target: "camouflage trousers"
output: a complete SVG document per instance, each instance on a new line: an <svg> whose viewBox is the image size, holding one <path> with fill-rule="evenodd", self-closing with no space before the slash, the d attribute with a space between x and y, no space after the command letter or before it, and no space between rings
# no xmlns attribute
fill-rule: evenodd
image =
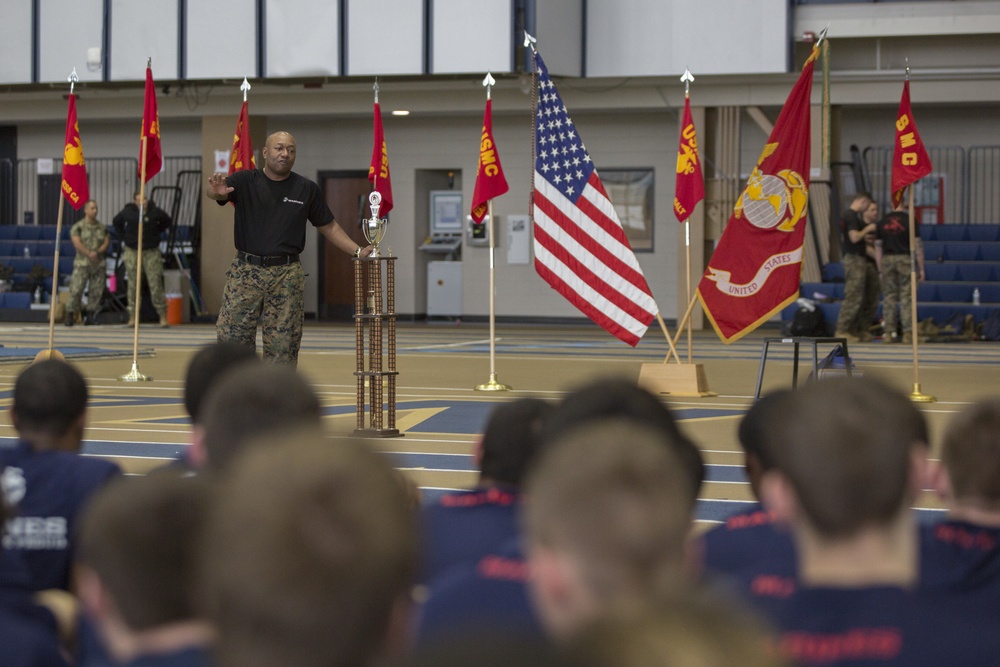
<svg viewBox="0 0 1000 667"><path fill-rule="evenodd" d="M265 361L296 366L303 328L305 275L301 263L270 267L255 266L236 258L227 271L222 307L217 322L217 337L219 341L233 341L255 350L257 326L261 325L263 354Z"/></svg>
<svg viewBox="0 0 1000 667"><path fill-rule="evenodd" d="M142 250L142 266L143 274L149 287L152 304L161 318L166 316L166 304L163 273L163 261L162 256L158 248ZM126 269L128 285L128 311L131 317L135 314L138 254L137 250L124 247L123 258Z"/></svg>
<svg viewBox="0 0 1000 667"><path fill-rule="evenodd" d="M883 314L885 330L888 334L896 332L901 320L903 333L912 331L911 267L909 254L903 255L883 255L882 262L882 272ZM897 315L897 304L900 310Z"/></svg>
<svg viewBox="0 0 1000 667"><path fill-rule="evenodd" d="M874 262L864 256L852 255L845 255L842 259L845 275L844 297L840 309L835 331L856 334L867 332L873 321L878 305L880 288L877 268Z"/></svg>
<svg viewBox="0 0 1000 667"><path fill-rule="evenodd" d="M96 310L103 296L106 279L106 265L103 258L97 262L92 262L83 257L84 261L75 260L69 288L69 301L67 305L67 312L77 312L81 310L81 300L85 288L89 284L89 288L87 292L87 309L92 312Z"/></svg>

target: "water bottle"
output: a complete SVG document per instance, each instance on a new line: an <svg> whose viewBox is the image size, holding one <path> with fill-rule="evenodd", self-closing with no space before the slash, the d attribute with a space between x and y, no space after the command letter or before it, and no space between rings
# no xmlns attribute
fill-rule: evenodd
<svg viewBox="0 0 1000 667"><path fill-rule="evenodd" d="M977 288L975 288L972 294L972 301L973 305L980 306L980 290Z"/></svg>
<svg viewBox="0 0 1000 667"><path fill-rule="evenodd" d="M31 257L31 253L30 248L28 244L25 244L24 248L23 249L23 255L26 259Z"/></svg>
<svg viewBox="0 0 1000 667"><path fill-rule="evenodd" d="M42 304L43 300L43 291L41 286L37 286L34 292L34 304Z"/></svg>

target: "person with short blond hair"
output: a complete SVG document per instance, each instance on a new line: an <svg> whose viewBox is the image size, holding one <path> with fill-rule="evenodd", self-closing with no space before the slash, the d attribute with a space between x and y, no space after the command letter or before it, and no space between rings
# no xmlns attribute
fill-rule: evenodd
<svg viewBox="0 0 1000 667"><path fill-rule="evenodd" d="M692 482L676 452L664 446L658 431L623 420L608 420L593 423L551 443L528 479L525 530L532 594L542 622L553 637L569 638L597 617L645 609L686 584L689 576L685 562L685 543L692 524L694 501Z"/></svg>
<svg viewBox="0 0 1000 667"><path fill-rule="evenodd" d="M405 490L387 459L356 440L329 441L316 429L309 429L268 440L268 446L252 446L220 479L215 502L207 519L201 562L202 588L200 599L218 631L216 663L219 667L273 667L280 664L301 667L354 667L402 657L411 625L411 589L416 571L418 542L415 519Z"/></svg>

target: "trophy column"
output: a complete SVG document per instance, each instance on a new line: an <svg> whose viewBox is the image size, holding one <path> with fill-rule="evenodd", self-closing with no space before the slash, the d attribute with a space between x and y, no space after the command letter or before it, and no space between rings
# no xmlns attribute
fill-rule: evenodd
<svg viewBox="0 0 1000 667"><path fill-rule="evenodd" d="M366 238L374 249L368 257L354 257L356 353L356 424L355 435L373 437L399 437L403 435L396 427L396 345L395 280L394 264L396 257L380 255L379 244L384 235L386 220L378 217L381 195L376 191L369 196L372 216L363 227Z"/></svg>

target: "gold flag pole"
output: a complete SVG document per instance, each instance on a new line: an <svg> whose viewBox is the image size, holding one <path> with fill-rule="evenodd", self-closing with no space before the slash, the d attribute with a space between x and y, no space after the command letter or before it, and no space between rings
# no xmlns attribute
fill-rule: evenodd
<svg viewBox="0 0 1000 667"><path fill-rule="evenodd" d="M143 219L145 204L147 137L145 125L145 113L144 111L140 158L140 176L138 229L137 244L136 285L132 286L135 290L135 304L133 314L134 333L133 338L133 354L132 367L129 373L119 377L119 381L136 382L149 381L153 379L139 372L137 361L138 355L138 339L141 305L142 263L142 247ZM151 57L147 62L147 69L151 64Z"/></svg>
<svg viewBox="0 0 1000 667"><path fill-rule="evenodd" d="M919 378L918 355L917 316L917 291L918 275L916 267L915 228L914 214L914 188L912 184L908 187L908 200L910 260L911 325L912 352L914 377L913 388L910 398L913 402L924 403L936 402L936 397L922 393Z"/></svg>
<svg viewBox="0 0 1000 667"><path fill-rule="evenodd" d="M64 355L59 351L53 349L54 343L55 309L58 299L58 275L62 229L62 224L65 200L62 190L60 189L57 212L56 237L52 275L52 293L50 297L48 343L47 349L40 351L35 357L34 361L41 361L47 359L64 359ZM70 95L74 93L75 84L79 79L75 67L68 78L70 85Z"/></svg>
<svg viewBox="0 0 1000 667"><path fill-rule="evenodd" d="M495 226L493 212L493 202L492 197L487 203L489 251L489 319L490 341L490 373L488 382L474 387L478 391L510 391L512 387L498 381L495 366L495 235ZM487 88L487 101L491 96L491 87L496 81L488 72L482 84Z"/></svg>

